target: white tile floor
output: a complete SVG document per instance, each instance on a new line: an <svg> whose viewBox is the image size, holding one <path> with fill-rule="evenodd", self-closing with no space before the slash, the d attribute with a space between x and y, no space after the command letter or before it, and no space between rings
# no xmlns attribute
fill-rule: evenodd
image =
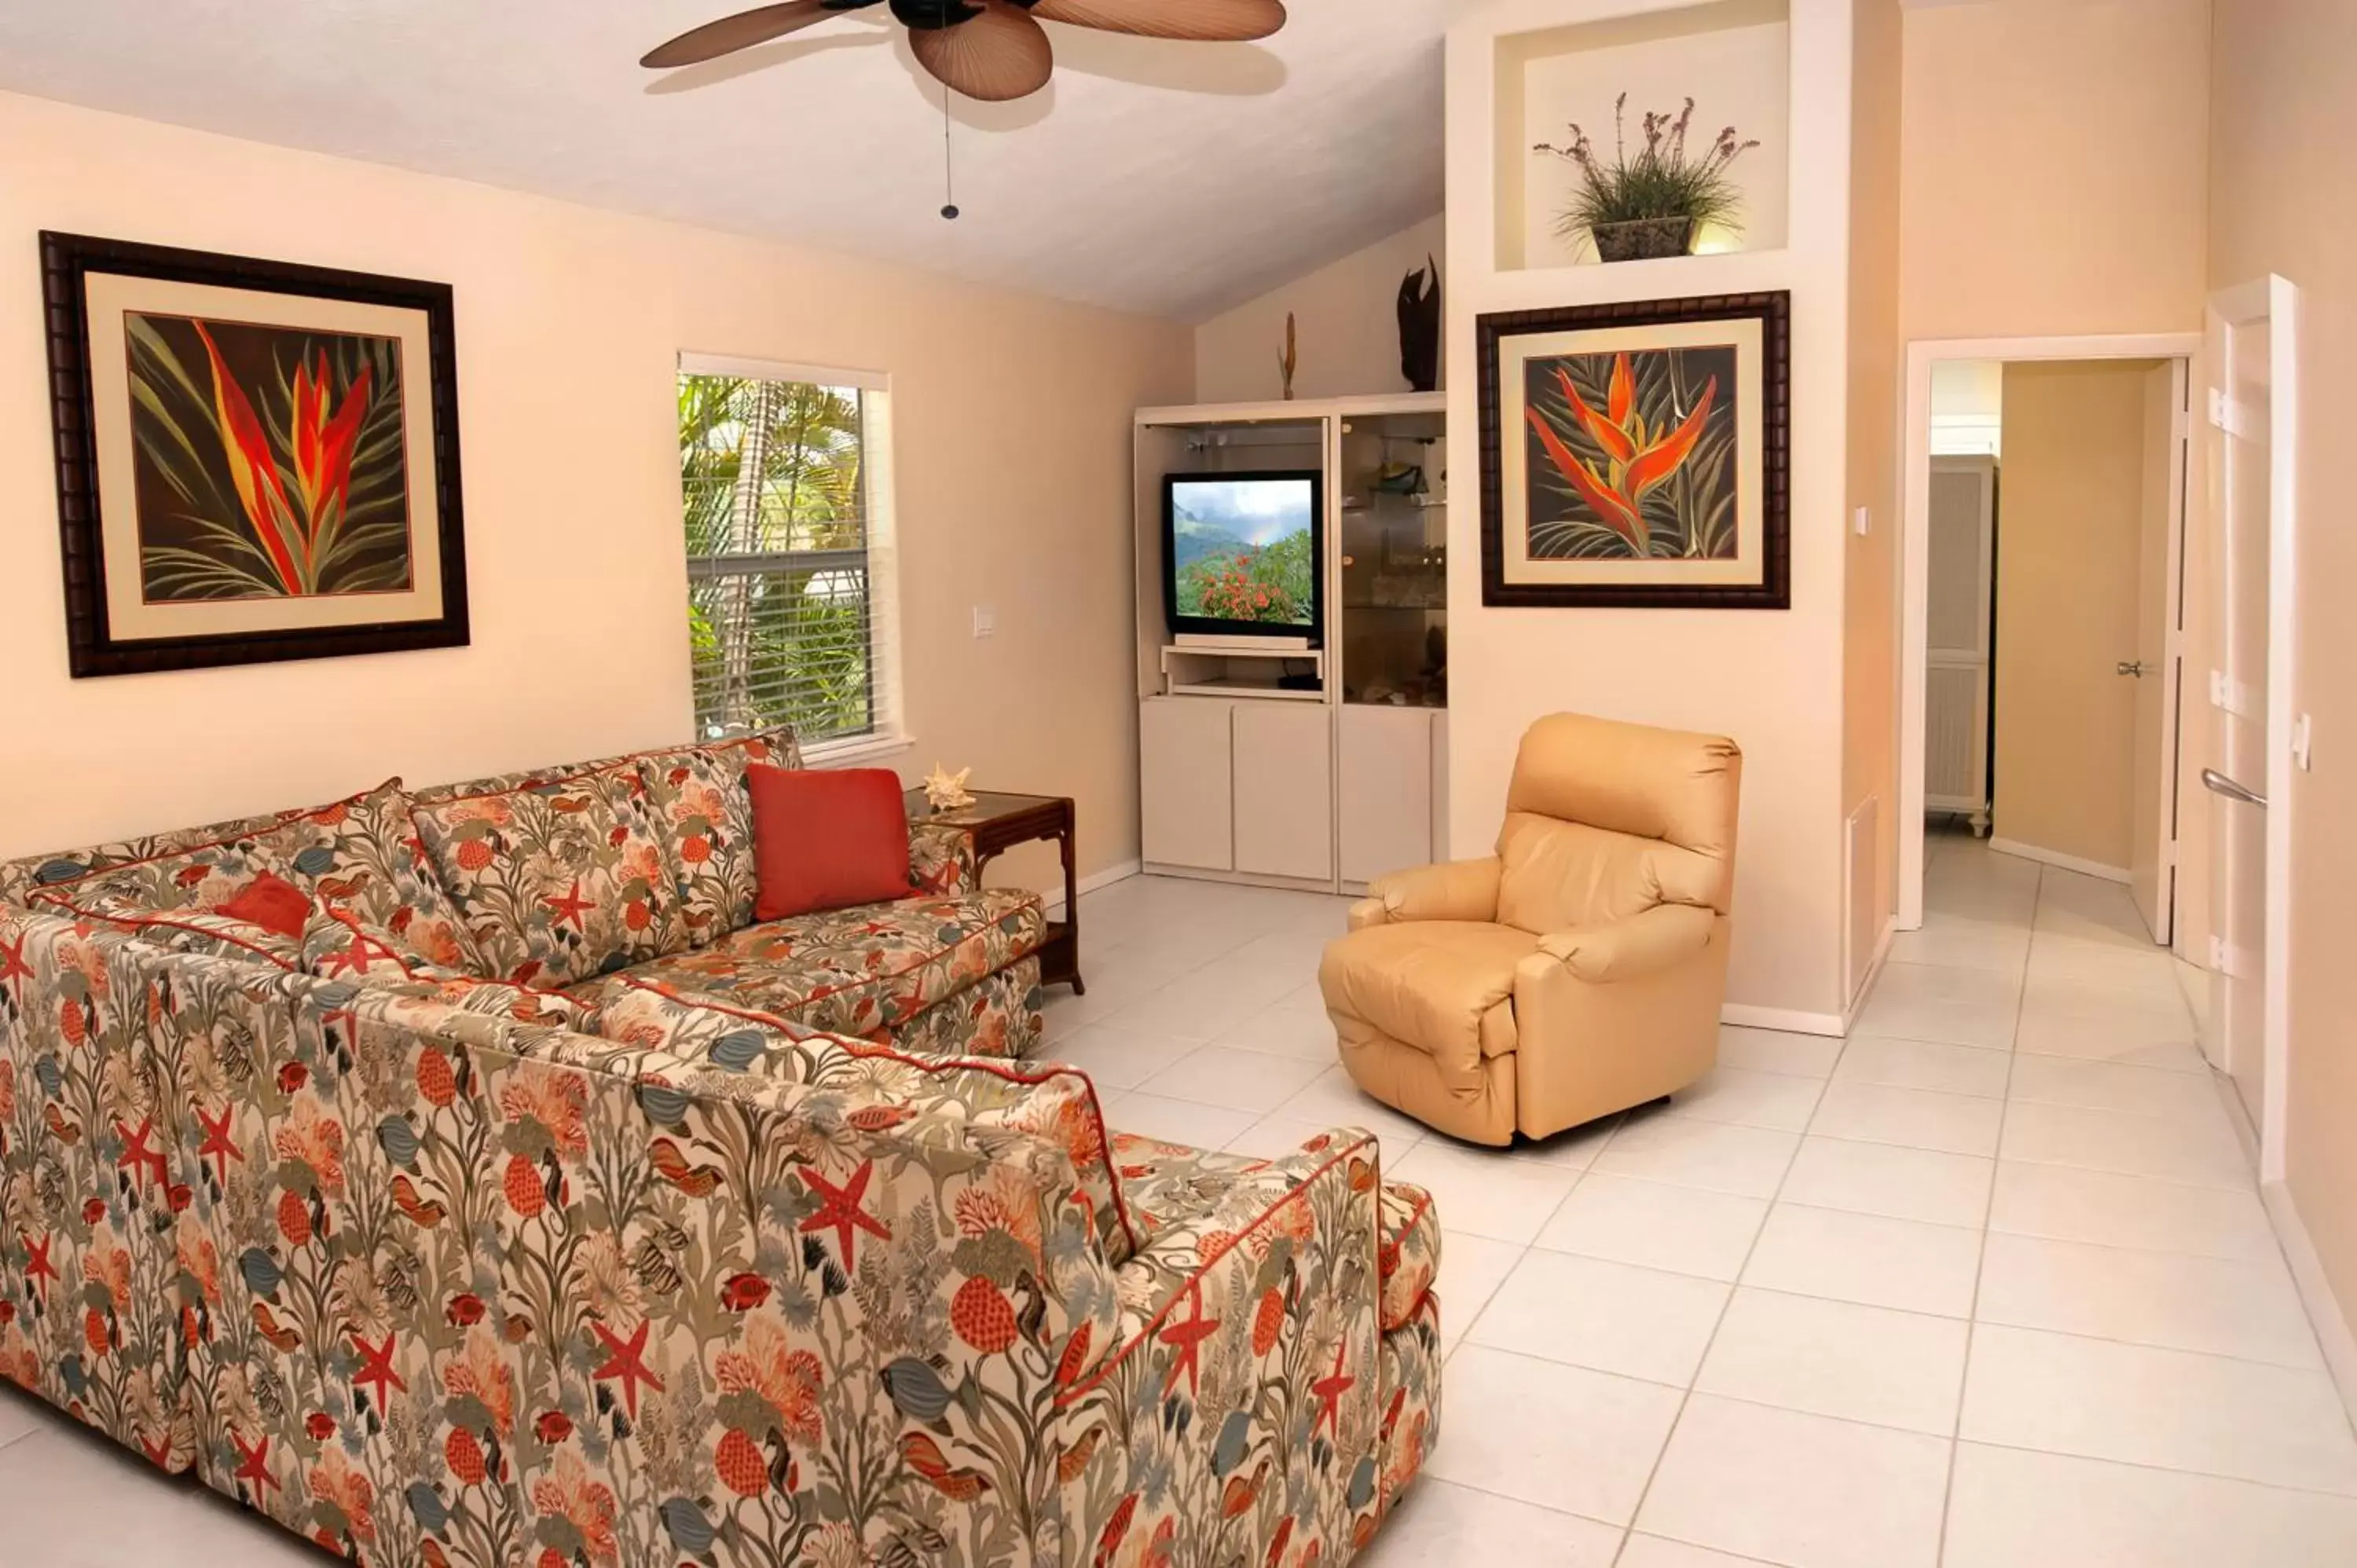
<svg viewBox="0 0 2357 1568"><path fill-rule="evenodd" d="M1339 1122L1382 1133L1387 1171L1434 1189L1446 1230L1440 1288L1448 1360L1441 1439L1425 1476L1362 1560L1368 1568L2345 1568L2357 1562L2357 1449L2164 957L2147 944L2121 888L1940 838L1930 865L1927 926L1902 937L1850 1041L1725 1029L1718 1072L1669 1106L1506 1153L1461 1146L1362 1098L1339 1069L1313 979L1318 950L1341 927L1340 900L1157 879L1117 883L1084 902L1088 995L1050 1004L1049 1053L1092 1070L1116 1126L1267 1155ZM300 1545L196 1490L167 1485L28 1401L0 1399L0 1564L188 1568L319 1561ZM119 1522L95 1541L82 1533L94 1509Z"/></svg>

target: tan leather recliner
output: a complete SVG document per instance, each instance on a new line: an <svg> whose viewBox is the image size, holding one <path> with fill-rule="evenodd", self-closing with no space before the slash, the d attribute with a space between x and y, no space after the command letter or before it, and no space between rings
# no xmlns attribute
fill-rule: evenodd
<svg viewBox="0 0 2357 1568"><path fill-rule="evenodd" d="M1347 1070L1368 1093L1441 1131L1469 1141L1504 1145L1517 1131L1535 1138L1665 1095L1706 1073L1714 1063L1727 967L1741 754L1728 739L1560 714L1534 724L1521 744L1495 855L1384 875L1350 912L1351 931L1324 950L1320 984Z"/></svg>

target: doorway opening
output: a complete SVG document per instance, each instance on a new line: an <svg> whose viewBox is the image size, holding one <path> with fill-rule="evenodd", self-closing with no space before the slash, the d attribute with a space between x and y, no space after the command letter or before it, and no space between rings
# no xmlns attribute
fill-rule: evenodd
<svg viewBox="0 0 2357 1568"><path fill-rule="evenodd" d="M2190 364L2201 343L2198 334L2153 337L1944 341L1909 348L1900 693L1900 928L1922 926L1927 827L1985 835L1991 848L2119 886L2153 942L2170 947L2179 934L2179 723L2183 708Z"/></svg>

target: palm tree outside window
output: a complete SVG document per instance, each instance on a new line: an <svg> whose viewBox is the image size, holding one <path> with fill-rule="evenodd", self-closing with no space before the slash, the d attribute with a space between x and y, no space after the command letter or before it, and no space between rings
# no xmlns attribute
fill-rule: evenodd
<svg viewBox="0 0 2357 1568"><path fill-rule="evenodd" d="M897 630L891 567L888 381L879 374L683 355L678 385L678 416L695 727L701 738L791 723L809 753L866 748L899 739Z"/></svg>

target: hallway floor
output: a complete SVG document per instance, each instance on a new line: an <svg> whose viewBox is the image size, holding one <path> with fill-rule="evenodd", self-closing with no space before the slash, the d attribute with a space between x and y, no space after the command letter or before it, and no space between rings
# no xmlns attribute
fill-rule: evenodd
<svg viewBox="0 0 2357 1568"><path fill-rule="evenodd" d="M2150 947L2122 887L1937 838L1924 930L1901 936L1850 1040L1726 1028L1718 1072L1669 1106L1506 1153L1458 1145L1362 1099L1336 1065L1311 974L1345 905L1336 899L1142 877L1083 900L1085 999L1055 993L1047 1054L1090 1069L1119 1128L1272 1155L1331 1123L1370 1125L1383 1136L1386 1171L1433 1189L1447 1230L1439 1292L1450 1350L1440 1439L1426 1472L1361 1562L1371 1568L2343 1568L2357 1561L2357 1442L2327 1373L2166 956ZM33 1402L0 1400L0 1564L46 1568L208 1568L324 1560L197 1487L173 1485Z"/></svg>

